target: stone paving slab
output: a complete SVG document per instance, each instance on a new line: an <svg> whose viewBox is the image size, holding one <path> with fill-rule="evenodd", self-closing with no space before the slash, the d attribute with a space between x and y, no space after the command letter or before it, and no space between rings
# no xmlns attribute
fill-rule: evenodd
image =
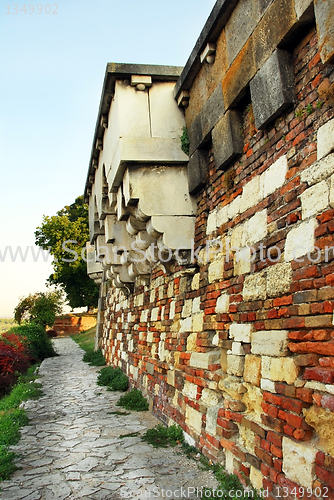
<svg viewBox="0 0 334 500"><path fill-rule="evenodd" d="M82 361L83 352L71 338L67 337L53 340L59 356L45 360L39 370L43 393L42 398L24 403L30 422L21 432L22 437L19 443L11 448L19 455L17 465L21 469L16 471L10 480L0 483L0 500L117 500L129 498L197 498L192 489L218 486L211 472L199 470L196 463L187 458L174 448L156 449L142 442L140 437L120 438L121 435L139 431L142 433L158 423L157 419L148 412L130 412L130 415L120 416L110 413L120 408L115 405L121 394L117 392L109 392L95 384L99 368L91 367Z"/></svg>

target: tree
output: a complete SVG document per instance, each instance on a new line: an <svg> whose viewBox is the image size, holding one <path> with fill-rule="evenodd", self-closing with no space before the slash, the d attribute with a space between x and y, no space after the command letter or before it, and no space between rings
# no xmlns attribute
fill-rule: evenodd
<svg viewBox="0 0 334 500"><path fill-rule="evenodd" d="M43 224L35 230L35 244L49 251L54 258L53 263L54 273L48 278L48 282L52 284L60 285L64 291L71 308L86 306L88 307L96 306L98 301L99 291L97 285L87 276L87 266L84 252L86 243L89 239L88 214L88 206L84 203L83 196L79 196L72 205L66 206L53 216L43 216Z"/></svg>
<svg viewBox="0 0 334 500"><path fill-rule="evenodd" d="M21 298L19 303L14 310L14 317L16 322L20 325L23 320L34 323L43 327L49 326L51 327L54 323L56 315L61 313L63 304L63 292L59 289L54 291L42 292L38 292L34 294L30 294L26 297Z"/></svg>

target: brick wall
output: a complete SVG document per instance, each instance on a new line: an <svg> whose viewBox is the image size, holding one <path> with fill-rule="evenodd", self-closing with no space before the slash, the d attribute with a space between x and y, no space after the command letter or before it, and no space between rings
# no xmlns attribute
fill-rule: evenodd
<svg viewBox="0 0 334 500"><path fill-rule="evenodd" d="M186 266L176 266L169 274L159 264L155 268L149 285L137 286L129 297L111 287L108 292L102 346L109 363L120 366L130 377L132 385L140 388L149 398L153 412L165 423L176 422L183 428L190 443L195 444L208 457L225 463L228 471L236 473L243 482L268 489L273 498L289 491L287 498L295 498L294 488L305 487L334 499L334 342L333 337L334 283L334 253L324 251L333 245L334 169L334 120L333 102L334 68L321 63L316 28L310 25L294 44L292 52L295 81L295 102L264 130L256 130L249 92L239 102L244 153L226 169L216 169L212 148L208 153L209 162L204 187L197 191L198 209L195 234L196 247L202 246L196 261ZM237 260L236 250L231 248L252 248L252 263L243 258ZM209 261L204 260L207 244Z"/></svg>

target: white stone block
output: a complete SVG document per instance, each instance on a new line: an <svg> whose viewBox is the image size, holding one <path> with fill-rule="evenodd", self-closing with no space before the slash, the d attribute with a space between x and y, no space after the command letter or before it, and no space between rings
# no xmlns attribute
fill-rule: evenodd
<svg viewBox="0 0 334 500"><path fill-rule="evenodd" d="M191 355L190 362L190 366L201 369L205 369L207 370L210 365L215 364L220 364L220 359L221 355L220 351L209 351L211 352L201 353L192 353Z"/></svg>
<svg viewBox="0 0 334 500"><path fill-rule="evenodd" d="M201 312L200 306L201 302L201 297L197 297L193 299L192 306L192 312L193 314Z"/></svg>
<svg viewBox="0 0 334 500"><path fill-rule="evenodd" d="M329 201L329 189L326 181L321 181L304 191L300 196L302 209L302 219L304 220L315 215L316 215L325 210L328 205Z"/></svg>
<svg viewBox="0 0 334 500"><path fill-rule="evenodd" d="M330 179L330 206L333 207L334 207L334 175L332 175Z"/></svg>
<svg viewBox="0 0 334 500"><path fill-rule="evenodd" d="M232 354L235 355L239 356L243 356L245 355L243 345L239 342L233 342L232 345Z"/></svg>
<svg viewBox="0 0 334 500"><path fill-rule="evenodd" d="M272 393L276 393L275 384L275 382L271 381L272 380L262 378L261 381L260 386L263 391L267 391Z"/></svg>
<svg viewBox="0 0 334 500"><path fill-rule="evenodd" d="M230 205L226 205L226 206L219 208L216 213L216 225L218 229L219 227L227 222L228 222L229 206Z"/></svg>
<svg viewBox="0 0 334 500"><path fill-rule="evenodd" d="M151 321L157 321L158 319L159 307L158 307L151 309Z"/></svg>
<svg viewBox="0 0 334 500"><path fill-rule="evenodd" d="M286 262L294 260L305 255L313 250L315 241L315 230L317 226L317 221L315 218L307 221L303 222L297 227L292 229L288 234L286 239L285 248L284 258Z"/></svg>
<svg viewBox="0 0 334 500"><path fill-rule="evenodd" d="M215 208L209 215L207 221L207 225L206 234L208 235L210 234L217 229L217 211Z"/></svg>
<svg viewBox="0 0 334 500"><path fill-rule="evenodd" d="M238 224L233 228L232 232L231 237L229 241L229 246L230 244L231 249L237 250L237 249L242 247L243 245L243 240L244 224Z"/></svg>
<svg viewBox="0 0 334 500"><path fill-rule="evenodd" d="M170 320L174 319L175 315L175 311L176 301L173 300L170 305L169 318Z"/></svg>
<svg viewBox="0 0 334 500"><path fill-rule="evenodd" d="M191 399L196 399L198 390L198 386L186 380L184 384L184 386L182 392L183 395Z"/></svg>
<svg viewBox="0 0 334 500"><path fill-rule="evenodd" d="M209 388L204 388L202 392L202 395L200 401L205 405L211 407L215 407L218 405L219 401L219 397L217 393L213 390L207 389Z"/></svg>
<svg viewBox="0 0 334 500"><path fill-rule="evenodd" d="M207 408L206 419L206 432L212 436L216 436L217 424L217 420L218 416L219 406L215 406L217 407L209 407Z"/></svg>
<svg viewBox="0 0 334 500"><path fill-rule="evenodd" d="M231 354L227 356L227 373L231 375L234 375L240 377L243 375L245 359L243 356L236 356Z"/></svg>
<svg viewBox="0 0 334 500"><path fill-rule="evenodd" d="M260 190L260 177L261 176L257 175L246 184L244 185L240 203L240 213L244 212L250 208L257 205L261 199Z"/></svg>
<svg viewBox="0 0 334 500"><path fill-rule="evenodd" d="M243 247L251 245L260 241L266 237L268 231L267 218L267 210L265 209L259 212L258 212L245 223L243 232L242 245Z"/></svg>
<svg viewBox="0 0 334 500"><path fill-rule="evenodd" d="M201 313L197 313L192 316L192 327L193 331L198 332L204 331L203 330L203 324L204 316L204 312L199 312Z"/></svg>
<svg viewBox="0 0 334 500"><path fill-rule="evenodd" d="M287 263L283 262L270 266L267 271L267 278L266 283L267 289L267 293L269 297L275 297L289 292L292 282L292 268L290 263L288 261Z"/></svg>
<svg viewBox="0 0 334 500"><path fill-rule="evenodd" d="M310 186L328 178L334 174L334 154L331 154L318 161L303 171L301 172L300 176L301 182L306 182Z"/></svg>
<svg viewBox="0 0 334 500"><path fill-rule="evenodd" d="M185 319L180 321L180 332L191 332L192 330L192 318L191 316Z"/></svg>
<svg viewBox="0 0 334 500"><path fill-rule="evenodd" d="M283 186L288 169L288 164L286 155L282 156L261 175L260 184L260 191L262 199L273 193L278 189Z"/></svg>
<svg viewBox="0 0 334 500"><path fill-rule="evenodd" d="M262 472L255 468L256 467L251 466L250 469L250 474L249 476L251 484L255 489L260 490L263 486L263 477Z"/></svg>
<svg viewBox="0 0 334 500"><path fill-rule="evenodd" d="M310 443L302 443L294 441L284 436L283 437L282 445L283 457L283 471L288 479L306 488L312 488L315 469L315 458L318 450Z"/></svg>
<svg viewBox="0 0 334 500"><path fill-rule="evenodd" d="M240 212L240 208L241 196L238 196L231 202L227 205L228 207L228 219L232 219L233 220Z"/></svg>
<svg viewBox="0 0 334 500"><path fill-rule="evenodd" d="M190 299L186 300L185 300L181 313L181 317L184 318L185 318L191 315L192 309L192 300Z"/></svg>
<svg viewBox="0 0 334 500"><path fill-rule="evenodd" d="M222 259L217 259L210 264L208 270L208 277L209 283L213 283L213 282L221 280L223 276L224 270L225 261Z"/></svg>
<svg viewBox="0 0 334 500"><path fill-rule="evenodd" d="M154 332L151 331L147 332L147 341L148 343L152 343L153 341L153 333Z"/></svg>
<svg viewBox="0 0 334 500"><path fill-rule="evenodd" d="M230 327L229 334L230 338L232 338L235 342L239 342L250 343L251 341L251 333L253 328L253 324L251 323L244 323L240 324L236 323L232 323Z"/></svg>
<svg viewBox="0 0 334 500"><path fill-rule="evenodd" d="M243 298L245 301L254 300L262 300L266 299L267 295L267 291L265 273L261 271L260 273L252 274L246 277L244 283L244 287L242 293Z"/></svg>
<svg viewBox="0 0 334 500"><path fill-rule="evenodd" d="M326 156L334 150L334 118L319 128L317 134L317 159L319 160Z"/></svg>
<svg viewBox="0 0 334 500"><path fill-rule="evenodd" d="M143 323L147 323L148 319L149 309L148 309L141 311L140 322Z"/></svg>
<svg viewBox="0 0 334 500"><path fill-rule="evenodd" d="M288 350L287 346L288 342L288 330L268 330L266 331L258 331L252 333L251 344L251 350L252 354L264 356L272 356L274 357L285 356L288 354Z"/></svg>
<svg viewBox="0 0 334 500"><path fill-rule="evenodd" d="M227 472L228 472L231 474L233 474L234 470L234 460L235 456L231 451L227 450L225 450L225 454L226 462L225 467Z"/></svg>
<svg viewBox="0 0 334 500"><path fill-rule="evenodd" d="M196 433L200 435L201 434L202 426L202 420L203 414L193 408L186 405L185 413L186 417L185 421L187 426L193 429Z"/></svg>
<svg viewBox="0 0 334 500"><path fill-rule="evenodd" d="M226 293L222 293L218 298L216 304L215 312L219 314L225 314L229 312L229 295Z"/></svg>
<svg viewBox="0 0 334 500"><path fill-rule="evenodd" d="M250 272L251 270L251 248L249 247L245 247L236 252L234 256L234 275L236 276L246 274Z"/></svg>

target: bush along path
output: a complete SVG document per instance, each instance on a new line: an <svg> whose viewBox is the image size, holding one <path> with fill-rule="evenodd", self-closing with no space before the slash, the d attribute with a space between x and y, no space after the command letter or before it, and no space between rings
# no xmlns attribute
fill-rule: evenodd
<svg viewBox="0 0 334 500"><path fill-rule="evenodd" d="M217 488L218 484L211 471L199 469L196 462L186 457L178 444L167 448L156 448L141 439L147 430L156 426L159 422L147 411L131 411L117 404L121 395L130 393L114 392L96 384L99 370L82 361L83 351L71 338L60 338L53 341L59 356L44 360L39 371L43 394L39 399L27 401L24 405L29 419L28 425L22 428L20 442L11 448L18 456L16 463L19 468L10 479L0 483L0 500L66 500L82 499L89 500L115 500L129 498L159 498L196 497L196 488ZM137 397L132 393L131 398Z"/></svg>

